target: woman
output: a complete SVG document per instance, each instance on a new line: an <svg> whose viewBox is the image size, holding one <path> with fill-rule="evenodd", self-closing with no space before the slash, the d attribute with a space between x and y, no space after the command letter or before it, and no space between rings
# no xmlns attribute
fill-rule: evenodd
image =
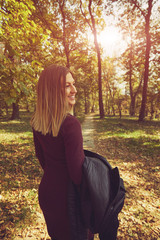
<svg viewBox="0 0 160 240"><path fill-rule="evenodd" d="M36 110L32 118L31 123L33 130L35 149L36 155L44 171L44 173L39 188L39 203L44 215L50 237L57 240L70 240L70 235L69 218L67 208L67 194L69 181L70 179L77 185L81 184L82 166L84 159L83 143L80 123L73 115L73 107L75 103L75 96L77 92L74 79L69 69L65 67L53 65L49 65L42 73L39 79L37 89L37 101Z"/></svg>

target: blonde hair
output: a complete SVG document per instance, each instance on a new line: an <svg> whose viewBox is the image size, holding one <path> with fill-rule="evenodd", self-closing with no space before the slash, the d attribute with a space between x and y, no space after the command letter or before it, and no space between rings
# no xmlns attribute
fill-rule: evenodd
<svg viewBox="0 0 160 240"><path fill-rule="evenodd" d="M58 66L53 64L43 70L40 76L37 86L37 98L36 109L34 114L31 120L31 125L35 130L41 132L44 136L48 133L52 134L53 136L57 136L61 125L66 116L69 111L69 107L65 99L65 95L66 75L71 71L67 68L62 66Z"/></svg>

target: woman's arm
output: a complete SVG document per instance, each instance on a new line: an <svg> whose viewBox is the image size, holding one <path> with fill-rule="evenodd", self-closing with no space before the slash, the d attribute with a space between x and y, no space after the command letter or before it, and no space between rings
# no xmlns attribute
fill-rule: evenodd
<svg viewBox="0 0 160 240"><path fill-rule="evenodd" d="M82 135L81 126L79 122L75 117L71 116L67 116L63 124L62 132L63 134L65 149L65 155L67 163L69 174L71 179L74 183L78 185L81 183L82 171L82 165L84 160L83 141Z"/></svg>
<svg viewBox="0 0 160 240"><path fill-rule="evenodd" d="M43 153L40 142L39 141L34 130L33 131L33 136L35 148L36 157L37 157L39 161L42 168L44 169L45 165L45 161Z"/></svg>

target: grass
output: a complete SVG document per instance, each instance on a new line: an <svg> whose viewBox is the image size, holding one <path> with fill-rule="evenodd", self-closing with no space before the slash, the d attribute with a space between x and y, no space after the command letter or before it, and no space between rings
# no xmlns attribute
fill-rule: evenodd
<svg viewBox="0 0 160 240"><path fill-rule="evenodd" d="M137 154L143 154L143 156L150 157L152 158L159 157L160 149L160 122L148 121L141 123L136 120L128 118L122 119L121 120L117 118L106 118L102 121L98 121L97 132L98 132L101 139L111 138L113 141L113 139L131 151L136 151Z"/></svg>
<svg viewBox="0 0 160 240"><path fill-rule="evenodd" d="M106 157L113 167L118 166L120 173L124 180L127 192L124 208L120 214L120 226L118 235L118 239L159 239L160 227L160 199L159 201L160 191L159 187L160 183L160 121L146 121L142 123L133 118L124 118L120 119L115 117L107 117L101 120L99 117L95 116L95 147L96 145L95 151Z"/></svg>
<svg viewBox="0 0 160 240"><path fill-rule="evenodd" d="M14 239L16 233L17 235L18 230L23 229L30 224L34 224L36 215L34 214L37 210L38 206L37 192L38 186L42 173L34 153L34 149L32 137L32 130L29 124L30 114L23 113L21 119L16 121L0 121L0 150L1 154L0 163L1 167L0 174L1 187L0 192L0 215L2 220L0 222L0 239Z"/></svg>

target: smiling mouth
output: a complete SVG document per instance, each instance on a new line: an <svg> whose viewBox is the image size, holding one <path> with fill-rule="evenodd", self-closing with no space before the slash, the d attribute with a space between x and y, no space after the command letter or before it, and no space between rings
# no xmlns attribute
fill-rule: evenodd
<svg viewBox="0 0 160 240"><path fill-rule="evenodd" d="M73 96L68 96L69 99L74 100L75 100L75 95L71 95Z"/></svg>

